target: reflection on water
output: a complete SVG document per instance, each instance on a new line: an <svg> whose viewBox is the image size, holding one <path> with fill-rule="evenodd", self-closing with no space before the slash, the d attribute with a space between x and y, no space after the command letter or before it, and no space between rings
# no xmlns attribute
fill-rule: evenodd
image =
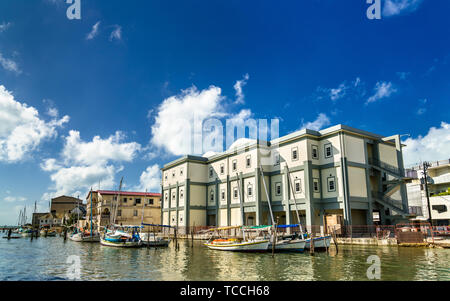
<svg viewBox="0 0 450 301"><path fill-rule="evenodd" d="M10 240L0 239L0 280L65 280L68 267L66 260L71 255L80 255L82 267L82 280L221 280L225 281L238 280L367 280L366 271L370 265L366 262L369 255L378 255L381 260L381 280L450 280L450 249L400 248L396 247L340 246L338 254L332 247L329 254L317 252L313 257L306 253L276 254L273 259L271 253L237 253L208 250L200 241L194 242L194 248L189 241L180 241L178 252L172 245L168 248L154 249L125 249L106 247L99 244L78 243L67 240L65 243L61 237L49 238Z"/></svg>

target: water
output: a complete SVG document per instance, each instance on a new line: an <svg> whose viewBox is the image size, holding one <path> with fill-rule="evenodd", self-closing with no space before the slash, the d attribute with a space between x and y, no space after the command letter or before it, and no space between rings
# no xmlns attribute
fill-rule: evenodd
<svg viewBox="0 0 450 301"><path fill-rule="evenodd" d="M39 238L32 241L28 238L13 240L0 239L0 280L65 280L69 265L66 261L70 255L79 255L81 262L81 280L220 280L224 281L243 280L367 280L366 271L370 265L366 262L369 255L378 255L381 260L381 280L450 280L450 249L401 248L389 246L383 247L361 246L341 246L337 255L334 248L330 250L330 254L318 253L314 256L307 254L276 254L274 259L270 253L236 253L210 250L203 246L201 241L196 241L192 249L190 241L179 240L180 250L176 251L172 243L168 248L152 249L126 249L106 247L99 244L77 243L57 237L52 238Z"/></svg>

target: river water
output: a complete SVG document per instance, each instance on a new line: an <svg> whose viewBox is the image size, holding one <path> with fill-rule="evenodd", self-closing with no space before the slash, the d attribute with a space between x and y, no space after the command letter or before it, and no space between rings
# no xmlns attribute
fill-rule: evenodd
<svg viewBox="0 0 450 301"><path fill-rule="evenodd" d="M203 246L201 241L195 241L193 248L190 241L179 240L179 250L175 250L173 242L168 248L152 249L143 248L137 249L123 249L102 246L98 243L79 243L57 237L48 238L8 240L0 238L0 280L66 280L70 264L66 262L71 255L79 256L81 264L81 280L178 280L203 281L214 280L226 281L239 280L255 281L262 280L368 280L367 269L372 265L366 262L370 255L378 256L381 262L380 271L382 280L450 280L450 249L432 249L389 246L383 247L361 246L339 246L338 254L333 247L329 253L316 253L313 257L308 253L275 254L274 259L270 253L236 253L210 250Z"/></svg>

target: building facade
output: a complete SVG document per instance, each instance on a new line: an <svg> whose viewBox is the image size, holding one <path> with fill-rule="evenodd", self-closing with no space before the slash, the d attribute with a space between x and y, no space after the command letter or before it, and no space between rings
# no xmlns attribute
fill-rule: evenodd
<svg viewBox="0 0 450 301"><path fill-rule="evenodd" d="M390 224L408 217L408 206L403 165L402 146L399 135L385 137L342 125L338 125L320 131L302 130L266 143L255 141L251 144L238 147L207 158L198 156L184 156L162 167L162 223L181 227L196 226L271 225L270 208L280 224L289 224L298 223L298 215L303 225L322 225L327 215L338 215L345 225L372 225L374 215L379 216L381 224Z"/></svg>
<svg viewBox="0 0 450 301"><path fill-rule="evenodd" d="M77 207L82 206L83 206L83 201L80 199L68 196L61 196L51 199L50 211L52 214L63 215L70 212Z"/></svg>
<svg viewBox="0 0 450 301"><path fill-rule="evenodd" d="M432 162L431 161L427 172L428 176L428 191L431 208L431 214L434 225L450 225L450 159ZM407 184L407 190L410 208L410 212L416 215L416 220L421 221L427 221L429 217L428 203L427 201L424 176L423 165L417 165L407 169L406 174L413 179L411 183Z"/></svg>
<svg viewBox="0 0 450 301"><path fill-rule="evenodd" d="M92 209L92 217L93 223L99 231L102 227L109 226L115 218L115 224L130 225L140 225L143 219L144 223L157 224L161 224L161 193L156 193L113 191L100 190L90 192L86 198L87 204L86 220L89 224ZM91 192L92 194L92 207L91 204Z"/></svg>

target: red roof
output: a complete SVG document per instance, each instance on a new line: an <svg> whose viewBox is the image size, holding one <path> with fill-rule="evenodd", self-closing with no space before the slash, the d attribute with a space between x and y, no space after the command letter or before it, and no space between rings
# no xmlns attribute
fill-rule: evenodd
<svg viewBox="0 0 450 301"><path fill-rule="evenodd" d="M161 197L161 194L159 193L155 193L147 192L149 193L143 192L139 192L117 191L101 190L97 190L99 191L93 191L95 194L95 192L99 193L103 195L116 195L120 193L122 195L138 196L155 197Z"/></svg>

